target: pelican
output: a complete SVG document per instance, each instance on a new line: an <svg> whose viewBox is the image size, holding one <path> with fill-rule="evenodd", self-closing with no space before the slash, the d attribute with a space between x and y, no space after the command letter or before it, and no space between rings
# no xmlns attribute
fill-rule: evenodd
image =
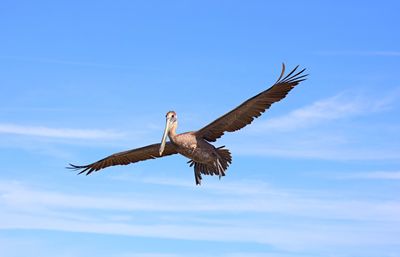
<svg viewBox="0 0 400 257"><path fill-rule="evenodd" d="M190 159L188 162L190 167L194 166L194 175L196 185L201 185L202 175L218 175L220 179L225 173L232 160L230 152L225 146L215 147L209 142L214 142L226 132L233 132L239 130L249 124L256 118L257 118L274 103L281 100L296 86L301 82L305 80L308 74L303 75L304 69L297 71L298 65L288 74L284 76L286 66L282 63L282 70L280 75L276 82L269 88L244 102L240 105L199 130L178 134L177 135L178 119L176 112L172 111L167 112L166 119L165 129L160 143L153 144L139 148L113 154L100 160L90 164L81 166L70 164L69 168L78 170L80 174L84 173L87 175L110 166L121 165L125 165L150 159L154 159L171 155L178 153ZM168 136L169 142L166 141Z"/></svg>

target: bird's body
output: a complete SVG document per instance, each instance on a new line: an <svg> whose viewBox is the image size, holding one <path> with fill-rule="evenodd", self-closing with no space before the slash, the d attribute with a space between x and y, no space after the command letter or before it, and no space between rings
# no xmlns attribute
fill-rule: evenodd
<svg viewBox="0 0 400 257"><path fill-rule="evenodd" d="M169 131L168 136L171 143L178 153L190 159L188 163L192 164L189 166L195 166L194 169L196 184L201 184L201 174L202 172L208 175L217 175L220 177L225 175L225 171L231 162L231 158L229 150L215 147L201 137L197 137L196 132L188 132L177 135L175 131L176 127L174 127ZM173 111L166 114L172 113L176 115Z"/></svg>
<svg viewBox="0 0 400 257"><path fill-rule="evenodd" d="M197 138L194 132L188 132L180 134L173 136L169 135L170 140L172 144L176 147L177 152L190 159L197 162L206 163L213 161L213 155L215 155L215 151L213 145L200 138Z"/></svg>
<svg viewBox="0 0 400 257"><path fill-rule="evenodd" d="M283 78L285 67L283 64L282 73L277 81L272 87L249 99L236 108L211 123L200 130L178 134L176 132L178 124L176 112L170 110L166 115L166 127L160 144L155 144L127 151L114 154L91 164L82 166L72 165L72 163L70 168L81 170L79 174L84 173L88 174L110 166L119 165L125 165L149 159L166 156L178 153L190 159L188 163L194 167L196 185L201 183L201 174L224 176L226 171L232 160L229 150L224 148L224 146L218 147L213 146L210 142L214 142L226 132L232 132L238 130L252 122L254 118L258 117L275 102L284 98L291 89L295 87L298 83L304 80L306 75L301 75L304 69L294 75L296 68ZM170 142L165 142L168 135Z"/></svg>

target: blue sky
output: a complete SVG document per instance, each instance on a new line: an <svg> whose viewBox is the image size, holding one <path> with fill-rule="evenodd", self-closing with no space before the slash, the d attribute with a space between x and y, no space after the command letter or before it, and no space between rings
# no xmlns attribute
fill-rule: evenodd
<svg viewBox="0 0 400 257"><path fill-rule="evenodd" d="M246 1L2 1L0 5L0 163L0 256L5 257L40 256L82 257L87 256L136 257L181 257L185 256L248 257L398 257L400 250L400 135L400 79L398 75L400 64L399 3L395 1L288 1L282 2ZM298 64L308 69L309 78L252 124L238 132L225 135L216 145L226 145L233 154L233 162L225 178L205 177L201 187L195 187L193 172L181 155L122 167L113 167L90 176L78 176L64 168L69 163L86 164L113 153L161 141L166 111L175 110L179 117L179 131L196 130L272 84L279 76L282 61L290 68Z"/></svg>

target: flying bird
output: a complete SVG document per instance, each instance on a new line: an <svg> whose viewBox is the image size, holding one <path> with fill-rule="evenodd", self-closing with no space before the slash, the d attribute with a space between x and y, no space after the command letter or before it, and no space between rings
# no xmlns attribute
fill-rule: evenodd
<svg viewBox="0 0 400 257"><path fill-rule="evenodd" d="M153 144L139 148L113 154L100 160L90 164L81 166L70 164L69 168L78 170L80 174L84 173L87 175L110 166L121 165L125 165L141 161L163 157L175 154L180 154L190 159L188 163L194 167L194 174L196 185L201 185L202 175L218 175L220 179L225 173L232 160L230 152L225 146L215 147L209 142L214 142L226 132L233 132L239 130L249 124L258 117L274 103L281 100L296 86L302 81L306 79L307 74L303 74L305 69L298 71L298 65L288 74L284 76L286 66L282 63L282 71L277 81L268 89L247 100L237 107L212 122L199 130L177 134L178 120L176 112L172 111L167 112L165 129L160 143ZM167 143L167 135L170 139Z"/></svg>

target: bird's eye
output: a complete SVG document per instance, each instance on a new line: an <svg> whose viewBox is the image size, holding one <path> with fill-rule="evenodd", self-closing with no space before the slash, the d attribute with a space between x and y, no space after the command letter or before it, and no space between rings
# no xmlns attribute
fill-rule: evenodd
<svg viewBox="0 0 400 257"><path fill-rule="evenodd" d="M170 116L173 118L174 118L175 115Z"/></svg>

